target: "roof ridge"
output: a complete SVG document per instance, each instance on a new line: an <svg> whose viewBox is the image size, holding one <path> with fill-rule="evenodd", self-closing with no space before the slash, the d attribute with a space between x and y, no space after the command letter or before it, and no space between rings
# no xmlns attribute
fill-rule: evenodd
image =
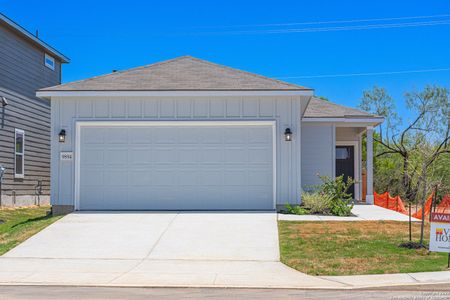
<svg viewBox="0 0 450 300"><path fill-rule="evenodd" d="M196 61L214 66L232 71L236 71L246 75L250 75L250 76L259 78L276 82L282 84L298 88L313 90L310 88L304 87L299 85L272 78L262 75L250 72L220 64L201 59L194 57L190 56L186 56L183 58L189 58Z"/></svg>

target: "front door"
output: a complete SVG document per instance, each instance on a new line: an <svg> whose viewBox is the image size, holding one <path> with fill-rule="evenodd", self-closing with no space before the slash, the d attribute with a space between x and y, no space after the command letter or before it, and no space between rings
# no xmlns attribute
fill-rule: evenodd
<svg viewBox="0 0 450 300"><path fill-rule="evenodd" d="M347 183L349 177L353 179L355 178L354 159L354 146L336 146L336 177L339 176L344 175L344 179ZM354 188L354 184L349 188L348 192L352 195L353 199L355 199Z"/></svg>

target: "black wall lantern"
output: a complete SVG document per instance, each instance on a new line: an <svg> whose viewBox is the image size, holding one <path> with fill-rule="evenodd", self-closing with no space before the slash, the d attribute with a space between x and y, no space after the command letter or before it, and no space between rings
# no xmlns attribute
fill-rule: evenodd
<svg viewBox="0 0 450 300"><path fill-rule="evenodd" d="M285 137L285 141L292 141L292 133L290 128L286 128L285 132L284 133Z"/></svg>
<svg viewBox="0 0 450 300"><path fill-rule="evenodd" d="M64 143L65 142L66 132L64 129L62 129L59 134L59 141L60 143Z"/></svg>

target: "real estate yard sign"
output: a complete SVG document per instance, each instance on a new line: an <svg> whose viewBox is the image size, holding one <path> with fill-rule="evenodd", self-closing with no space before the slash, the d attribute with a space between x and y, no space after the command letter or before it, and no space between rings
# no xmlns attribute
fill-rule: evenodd
<svg viewBox="0 0 450 300"><path fill-rule="evenodd" d="M432 213L431 222L430 244L429 249L430 251L439 252L446 252L450 253L450 214L438 213Z"/></svg>

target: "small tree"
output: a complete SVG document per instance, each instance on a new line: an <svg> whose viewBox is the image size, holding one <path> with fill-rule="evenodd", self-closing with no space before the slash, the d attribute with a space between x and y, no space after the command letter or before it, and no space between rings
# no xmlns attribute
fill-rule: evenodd
<svg viewBox="0 0 450 300"><path fill-rule="evenodd" d="M380 139L382 140L385 138L389 140L389 132L395 129L398 122L399 118L395 110L395 103L392 98L387 92L386 89L379 87L375 85L371 90L367 90L363 91L363 96L360 103L360 108L364 110L375 114L381 116L385 117L385 122L379 125L379 131ZM385 133L385 136L382 134Z"/></svg>

